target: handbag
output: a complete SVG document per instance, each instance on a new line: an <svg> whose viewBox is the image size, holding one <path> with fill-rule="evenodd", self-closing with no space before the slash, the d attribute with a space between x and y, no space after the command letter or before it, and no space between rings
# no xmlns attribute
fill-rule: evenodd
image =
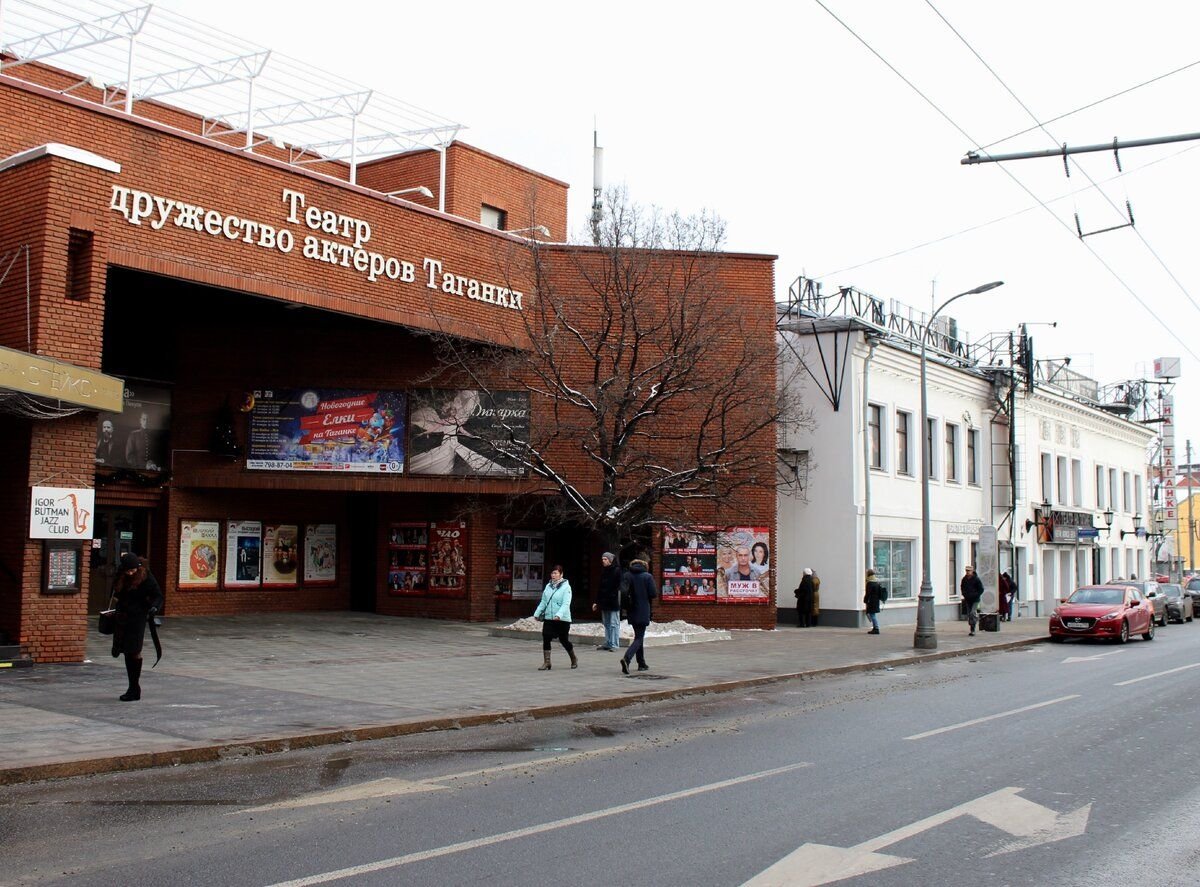
<svg viewBox="0 0 1200 887"><path fill-rule="evenodd" d="M97 625L98 632L103 635L113 635L116 625L116 611L113 605L113 599L110 598L108 608L100 612Z"/></svg>

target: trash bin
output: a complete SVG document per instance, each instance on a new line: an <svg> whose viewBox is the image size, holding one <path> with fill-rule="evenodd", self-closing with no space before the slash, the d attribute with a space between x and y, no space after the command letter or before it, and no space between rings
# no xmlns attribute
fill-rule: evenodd
<svg viewBox="0 0 1200 887"><path fill-rule="evenodd" d="M998 614L992 613L985 613L979 615L979 626L981 631L995 632L999 630L999 625Z"/></svg>

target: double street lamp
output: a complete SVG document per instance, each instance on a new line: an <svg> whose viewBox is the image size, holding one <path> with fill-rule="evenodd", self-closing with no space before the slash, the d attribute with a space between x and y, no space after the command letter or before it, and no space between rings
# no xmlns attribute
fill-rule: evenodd
<svg viewBox="0 0 1200 887"><path fill-rule="evenodd" d="M932 444L928 428L926 368L927 364L926 343L935 319L951 303L964 296L986 292L1003 285L1003 281L993 281L955 295L938 306L929 319L921 337L920 364L920 426L922 463L921 467L922 515L922 578L918 600L917 623L914 635L914 649L937 649L937 640L934 615L934 599L930 576L931 545L930 540L930 448Z"/></svg>

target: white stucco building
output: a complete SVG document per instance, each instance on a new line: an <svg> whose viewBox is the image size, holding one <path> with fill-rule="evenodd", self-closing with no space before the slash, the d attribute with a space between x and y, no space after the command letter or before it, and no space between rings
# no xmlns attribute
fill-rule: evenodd
<svg viewBox="0 0 1200 887"><path fill-rule="evenodd" d="M806 566L820 575L820 624L863 626L862 595L868 563L890 592L880 617L882 624L915 624L921 569L920 337L926 334L931 535L930 575L938 623L959 619L958 585L965 565L973 563L981 526L998 528L999 568L1017 578L1021 616L1043 615L1076 585L1145 573L1150 568L1148 540L1134 529L1147 515L1147 448L1155 433L1098 403L1098 385L1058 364L1033 362L1027 341L1008 336L999 348L969 347L950 319L926 332L923 315L850 289L825 298L812 286L781 313L780 328L791 359L801 362L807 377L806 403L814 412L814 427L780 439L781 466L797 473L797 483L779 496L777 605L781 623L796 622L794 591ZM1112 509L1112 527L1107 528L1105 511Z"/></svg>

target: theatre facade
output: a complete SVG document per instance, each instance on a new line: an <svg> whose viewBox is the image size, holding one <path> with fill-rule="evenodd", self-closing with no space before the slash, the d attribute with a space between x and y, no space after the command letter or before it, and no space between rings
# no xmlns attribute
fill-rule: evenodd
<svg viewBox="0 0 1200 887"><path fill-rule="evenodd" d="M538 498L555 494L486 444L499 427L516 435L551 421L551 407L511 380L485 387L438 373L440 348L448 341L527 349L540 293L526 261L529 237L500 231L540 229L539 266L565 292L605 257L599 248L567 245L567 185L459 141L447 146L441 177L435 152L410 152L359 165L352 184L344 163L291 166L270 145L254 152L198 134L197 118L169 106L146 103L127 113L63 88L79 79L30 64L0 78L0 430L0 632L36 662L83 660L89 616L104 608L121 553L142 554L166 590L165 616L355 609L383 614L481 621L531 614L552 563L562 563L575 588L577 616L589 619L602 543L588 533L539 517ZM669 592L656 618L735 627L772 627L775 617L768 552L774 550L775 496L769 481L729 502L677 512L649 537L653 570ZM720 254L723 298L749 321L733 334L773 339L773 256ZM726 576L740 547L755 545L755 590ZM768 430L754 443L765 466L775 465L775 435ZM564 462L587 490L588 460L567 455ZM766 350L760 380L773 387L773 351ZM436 196L388 196L420 185Z"/></svg>

